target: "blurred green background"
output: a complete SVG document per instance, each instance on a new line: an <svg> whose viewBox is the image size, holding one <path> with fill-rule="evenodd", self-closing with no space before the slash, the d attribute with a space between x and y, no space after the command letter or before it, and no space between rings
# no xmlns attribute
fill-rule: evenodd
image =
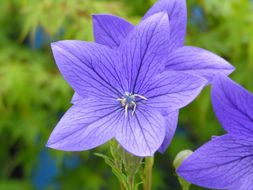
<svg viewBox="0 0 253 190"><path fill-rule="evenodd" d="M106 165L102 159L94 155L95 152L104 153L108 150L108 144L93 150L79 153L68 153L44 148L51 131L64 112L71 106L70 101L73 91L63 79L56 67L50 48L50 42L63 39L93 40L91 14L96 13L109 13L124 17L133 23L137 24L142 16L156 0L78 0L74 1L52 0L1 0L0 5L0 151L0 190L119 190L117 179L113 176L110 167ZM238 69L230 76L253 92L253 5L251 1L247 0L187 0L188 20L187 45L198 46L213 51L231 62ZM153 190L180 190L175 173L172 167L172 162L176 154L181 150L189 148L193 150L210 139L212 135L219 135L224 132L213 115L209 94L211 87L207 87L193 103L180 112L179 126L170 148L163 154L156 153L153 186ZM190 190L199 190L203 188L192 186Z"/></svg>

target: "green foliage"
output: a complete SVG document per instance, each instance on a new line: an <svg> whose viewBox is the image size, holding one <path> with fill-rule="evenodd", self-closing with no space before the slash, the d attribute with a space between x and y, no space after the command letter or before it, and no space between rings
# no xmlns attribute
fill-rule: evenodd
<svg viewBox="0 0 253 190"><path fill-rule="evenodd" d="M14 190L25 189L36 189L31 182L34 170L38 167L41 150L46 150L45 145L51 131L61 116L70 106L69 102L73 92L59 73L54 63L50 50L50 41L62 39L70 39L93 40L92 32L91 13L104 13L115 14L126 18L136 24L148 8L156 0L80 0L74 1L52 0L10 0L0 2L0 108L0 189ZM247 0L188 0L189 23L187 37L187 45L199 46L214 52L222 56L232 63L237 69L232 75L233 80L241 83L248 89L253 90L252 80L253 66L253 5ZM201 144L210 139L212 135L219 135L223 132L212 111L210 99L210 87L205 89L193 103L181 111L179 125L176 136L166 154L162 156L157 153L156 157L155 168L153 172L153 189L180 189L179 185L176 180L172 166L172 160L181 149L195 149ZM53 182L59 183L63 190L74 189L94 190L99 189L119 189L115 178L102 159L93 156L94 150L77 154L80 159L80 166L73 169L64 168L64 158L74 154L50 150L51 159L56 160L59 174L49 185L47 189L54 189ZM39 27L49 36L40 50L36 49L35 33ZM192 10L197 6L202 9L204 21L195 23L190 19L194 17ZM105 152L110 149L106 145L96 149L96 152ZM203 189L192 186L192 190Z"/></svg>
<svg viewBox="0 0 253 190"><path fill-rule="evenodd" d="M100 157L104 159L105 163L111 167L112 171L116 177L117 177L120 184L120 189L125 190L137 190L139 189L139 185L142 184L141 177L140 178L142 171L143 164L142 162L143 158L134 156L134 155L127 153L116 141L112 140L110 143L110 156L107 156L103 154L97 153L95 155Z"/></svg>

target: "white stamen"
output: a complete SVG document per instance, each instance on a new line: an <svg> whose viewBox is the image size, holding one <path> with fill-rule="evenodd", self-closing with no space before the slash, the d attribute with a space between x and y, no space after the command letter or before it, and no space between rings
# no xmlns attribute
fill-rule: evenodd
<svg viewBox="0 0 253 190"><path fill-rule="evenodd" d="M142 99L147 100L147 98L143 96L138 94L135 94L132 96L137 97L138 97Z"/></svg>
<svg viewBox="0 0 253 190"><path fill-rule="evenodd" d="M128 108L132 108L132 114L133 116L136 111L137 107L137 106L135 98L137 97L144 100L147 100L147 98L141 95L137 94L133 94L126 92L123 98L118 98L117 101L119 101L124 108L125 114L125 118L127 118L128 114Z"/></svg>
<svg viewBox="0 0 253 190"><path fill-rule="evenodd" d="M127 118L128 110L128 104L126 104L125 107L125 118Z"/></svg>
<svg viewBox="0 0 253 190"><path fill-rule="evenodd" d="M135 104L137 103L133 102L134 108L133 106L132 116L133 116L136 110L137 105Z"/></svg>

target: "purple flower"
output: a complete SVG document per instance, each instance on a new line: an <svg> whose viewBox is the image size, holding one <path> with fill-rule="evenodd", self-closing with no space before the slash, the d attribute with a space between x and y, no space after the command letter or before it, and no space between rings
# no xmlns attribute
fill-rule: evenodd
<svg viewBox="0 0 253 190"><path fill-rule="evenodd" d="M203 77L210 82L216 74L221 73L228 75L235 69L222 58L208 51L196 47L184 46L185 37L186 31L187 19L186 0L159 0L146 14L143 18L143 20L159 12L166 12L169 18L169 22L166 35L169 39L168 41L169 45L166 51L167 58L164 62L166 69L176 71L185 72ZM117 48L127 36L134 29L133 25L121 18L111 15L100 14L98 15L93 15L93 25L95 42L107 46L113 49ZM170 143L174 134L176 129L179 111L177 110L169 114L167 119L166 135L164 141L159 149L160 152L164 152ZM75 93L71 102L74 104L84 98Z"/></svg>
<svg viewBox="0 0 253 190"><path fill-rule="evenodd" d="M166 68L170 70L182 71L202 76L211 82L214 75L218 73L229 75L234 69L230 64L220 57L206 50L200 48L188 46L184 46L186 30L187 20L186 0L158 0L158 2L147 12L143 18L143 20L151 16L156 13L161 12L167 12L169 19L169 27L167 35L169 36L169 46L167 50L167 54L168 58L166 59L165 64ZM112 48L117 48L128 34L134 29L133 25L121 18L111 15L99 15L93 15L93 24L95 41L100 44L102 44Z"/></svg>
<svg viewBox="0 0 253 190"><path fill-rule="evenodd" d="M253 175L252 177L253 168L253 95L225 76L218 76L214 82L212 92L212 99L213 107L217 117L224 128L229 133L220 137L213 137L213 139L198 149L188 158L184 161L177 171L180 176L193 183L205 187L218 189L241 190L252 190L253 184Z"/></svg>
<svg viewBox="0 0 253 190"><path fill-rule="evenodd" d="M223 59L207 51L190 47L183 47L185 35L186 21L186 10L185 1L181 0L160 0L147 13L138 26L134 26L120 18L110 15L93 15L94 34L96 43L92 43L77 41L62 41L51 44L56 63L67 82L71 85L76 92L72 100L73 105L57 125L50 137L47 146L56 149L71 151L77 151L90 149L100 145L114 137L127 151L139 156L152 156L156 150L164 151L170 143L176 129L178 114L178 109L190 103L199 93L206 84L204 77L211 82L213 74L221 72L227 74L233 72L233 67Z"/></svg>
<svg viewBox="0 0 253 190"><path fill-rule="evenodd" d="M160 147L165 137L165 130L167 126L168 114L184 106L193 100L199 93L206 83L204 79L193 75L171 71L166 71L164 62L167 58L167 51L170 46L169 43L170 37L166 35L169 31L169 24L167 14L163 13L159 13L150 17L142 22L132 30L118 48L112 49L100 44L77 41L62 41L53 43L52 48L55 59L60 71L66 80L80 96L85 97L73 105L63 117L54 130L48 142L48 146L57 149L69 151L77 151L90 149L102 144L114 137L125 149L133 154L140 156L150 156Z"/></svg>

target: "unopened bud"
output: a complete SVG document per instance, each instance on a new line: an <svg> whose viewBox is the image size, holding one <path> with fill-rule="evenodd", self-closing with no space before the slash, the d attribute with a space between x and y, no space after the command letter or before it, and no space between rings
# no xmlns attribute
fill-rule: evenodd
<svg viewBox="0 0 253 190"><path fill-rule="evenodd" d="M178 153L176 157L173 162L173 165L175 168L176 169L180 166L183 161L193 153L192 151L187 149L188 150L184 150Z"/></svg>
<svg viewBox="0 0 253 190"><path fill-rule="evenodd" d="M191 150L184 150L180 152L179 152L174 160L173 165L175 168L176 170L181 164L181 163L193 153ZM178 180L183 190L189 190L191 183L188 182L179 176L178 175Z"/></svg>

